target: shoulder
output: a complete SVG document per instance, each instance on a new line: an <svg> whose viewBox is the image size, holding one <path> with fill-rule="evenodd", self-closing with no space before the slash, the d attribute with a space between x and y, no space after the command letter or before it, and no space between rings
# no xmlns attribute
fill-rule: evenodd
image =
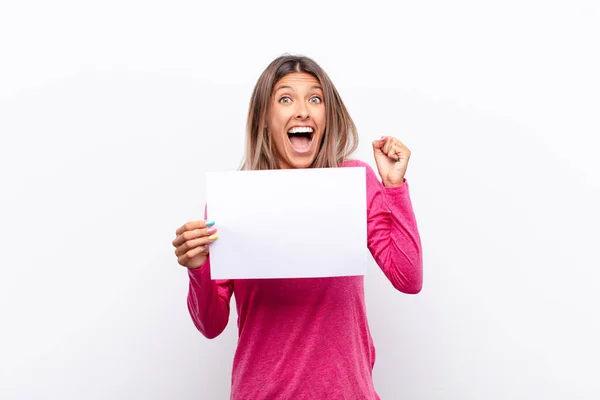
<svg viewBox="0 0 600 400"><path fill-rule="evenodd" d="M372 169L370 165L366 162L361 160L355 159L349 159L347 160L346 160L340 164L340 167L365 167L368 169Z"/></svg>
<svg viewBox="0 0 600 400"><path fill-rule="evenodd" d="M374 173L373 169L370 164L364 161L356 159L348 159L340 164L340 167L363 167L366 169L367 175Z"/></svg>

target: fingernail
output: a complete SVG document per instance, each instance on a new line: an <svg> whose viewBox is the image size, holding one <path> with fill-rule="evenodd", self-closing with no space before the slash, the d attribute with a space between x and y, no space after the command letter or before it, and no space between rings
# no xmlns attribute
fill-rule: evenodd
<svg viewBox="0 0 600 400"><path fill-rule="evenodd" d="M214 234L217 230L217 228L215 227L213 227L209 229L208 228L207 232L209 235Z"/></svg>
<svg viewBox="0 0 600 400"><path fill-rule="evenodd" d="M215 225L215 222L211 220L207 221L206 222L206 226L210 226L208 227Z"/></svg>
<svg viewBox="0 0 600 400"><path fill-rule="evenodd" d="M386 137L384 136L382 136L379 140L380 142L384 141Z"/></svg>
<svg viewBox="0 0 600 400"><path fill-rule="evenodd" d="M212 241L213 241L219 238L218 234L214 234L208 237L208 239Z"/></svg>

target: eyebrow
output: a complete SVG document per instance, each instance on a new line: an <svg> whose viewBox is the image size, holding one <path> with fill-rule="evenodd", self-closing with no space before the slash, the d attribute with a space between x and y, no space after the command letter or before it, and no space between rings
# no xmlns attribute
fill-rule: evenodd
<svg viewBox="0 0 600 400"><path fill-rule="evenodd" d="M290 86L286 85L280 85L282 86L278 86L274 92L276 92L282 89L291 89L293 92L294 90L294 88ZM319 85L314 85L309 89L318 89L323 90L321 86Z"/></svg>

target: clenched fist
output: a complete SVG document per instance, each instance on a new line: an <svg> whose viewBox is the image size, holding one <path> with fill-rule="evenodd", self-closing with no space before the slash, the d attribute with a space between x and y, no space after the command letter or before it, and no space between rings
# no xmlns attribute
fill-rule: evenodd
<svg viewBox="0 0 600 400"><path fill-rule="evenodd" d="M380 139L373 142L373 147L374 155L378 171L383 183L385 187L393 187L402 185L405 181L404 177L406 172L411 153L409 149L397 138L389 136L385 136Z"/></svg>

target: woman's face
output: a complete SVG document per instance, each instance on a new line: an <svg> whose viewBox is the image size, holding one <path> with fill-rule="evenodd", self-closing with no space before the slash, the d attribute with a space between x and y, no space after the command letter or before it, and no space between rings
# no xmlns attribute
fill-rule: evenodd
<svg viewBox="0 0 600 400"><path fill-rule="evenodd" d="M276 149L279 167L283 169L296 168L308 168L315 159L324 133L326 122L326 115L323 91L317 79L308 73L290 73L282 78L275 84L267 116L267 125L268 133L272 136Z"/></svg>

